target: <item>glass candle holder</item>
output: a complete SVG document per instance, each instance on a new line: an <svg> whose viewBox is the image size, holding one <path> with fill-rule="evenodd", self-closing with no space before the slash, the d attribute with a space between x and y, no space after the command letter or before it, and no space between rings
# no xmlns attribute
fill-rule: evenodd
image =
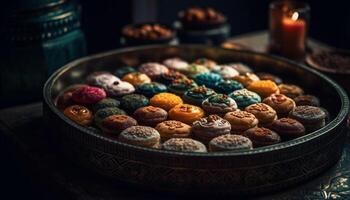
<svg viewBox="0 0 350 200"><path fill-rule="evenodd" d="M306 48L306 42L309 24L310 8L308 4L303 2L297 1L275 1L270 4L269 9L269 51L289 58L297 60L301 59L305 56Z"/></svg>

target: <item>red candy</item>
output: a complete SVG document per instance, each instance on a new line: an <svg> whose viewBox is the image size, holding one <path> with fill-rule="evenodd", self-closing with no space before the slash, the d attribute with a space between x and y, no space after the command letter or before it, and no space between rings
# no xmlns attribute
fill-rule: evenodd
<svg viewBox="0 0 350 200"><path fill-rule="evenodd" d="M97 103L99 101L105 98L106 97L106 93L103 89L96 87L87 86L85 87L80 88L73 92L72 97L73 101L79 104L81 104L85 105Z"/></svg>

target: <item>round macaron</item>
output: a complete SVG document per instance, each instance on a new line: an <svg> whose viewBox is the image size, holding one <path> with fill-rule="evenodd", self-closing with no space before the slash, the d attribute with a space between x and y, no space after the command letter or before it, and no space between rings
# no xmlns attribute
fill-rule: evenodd
<svg viewBox="0 0 350 200"><path fill-rule="evenodd" d="M225 64L223 65L228 66L238 71L240 75L241 74L242 75L248 73L252 73L253 71L248 65L241 63L227 63L229 64Z"/></svg>
<svg viewBox="0 0 350 200"><path fill-rule="evenodd" d="M80 124L78 125L86 126L90 125L93 119L93 115L91 111L87 108L83 106L79 105L72 105L64 109L63 114L64 112L64 115L76 123Z"/></svg>
<svg viewBox="0 0 350 200"><path fill-rule="evenodd" d="M206 58L199 58L197 59L192 63L204 66L210 70L212 70L217 69L218 65L214 60Z"/></svg>
<svg viewBox="0 0 350 200"><path fill-rule="evenodd" d="M252 73L244 73L246 74L242 74L238 76L233 77L233 79L237 81L238 82L239 82L246 87L250 85L253 82L258 81L260 80L258 76Z"/></svg>
<svg viewBox="0 0 350 200"><path fill-rule="evenodd" d="M190 89L198 86L192 79L184 78L182 79L178 79L174 80L171 84L168 85L168 91L177 95L182 96L186 91Z"/></svg>
<svg viewBox="0 0 350 200"><path fill-rule="evenodd" d="M320 106L320 101L316 96L312 95L302 95L295 97L294 100L297 106L306 105L318 107Z"/></svg>
<svg viewBox="0 0 350 200"><path fill-rule="evenodd" d="M161 93L154 95L150 100L150 104L153 106L162 108L167 111L168 111L175 106L183 103L182 99L178 96L174 94L170 93Z"/></svg>
<svg viewBox="0 0 350 200"><path fill-rule="evenodd" d="M177 71L171 70L170 70L166 73L161 74L161 77L159 81L167 85L171 84L174 80L181 79L186 79L187 77L183 74Z"/></svg>
<svg viewBox="0 0 350 200"><path fill-rule="evenodd" d="M273 108L277 113L278 117L285 117L294 109L296 105L294 101L290 98L282 94L273 94L263 100L263 102Z"/></svg>
<svg viewBox="0 0 350 200"><path fill-rule="evenodd" d="M163 109L158 107L151 106L147 106L145 107L141 107L136 110L133 115L141 125L152 126L152 127L157 125L157 124L166 120L168 116L167 112Z"/></svg>
<svg viewBox="0 0 350 200"><path fill-rule="evenodd" d="M194 138L204 143L204 144L208 144L209 141L218 136L222 135L229 134L231 130L231 126L229 122L226 120L222 118L217 115L209 115L208 117L202 118L194 122L193 121L192 130L192 134Z"/></svg>
<svg viewBox="0 0 350 200"><path fill-rule="evenodd" d="M64 110L67 107L74 104L74 102L72 98L72 95L74 91L80 88L88 86L89 85L81 84L75 84L68 87L61 92L59 94L56 98L55 100L55 104L60 110Z"/></svg>
<svg viewBox="0 0 350 200"><path fill-rule="evenodd" d="M187 103L197 105L202 105L202 102L209 97L216 94L214 90L211 89L204 86L199 86L190 89L184 93L183 98L183 100Z"/></svg>
<svg viewBox="0 0 350 200"><path fill-rule="evenodd" d="M90 85L91 86L95 86L99 87L104 88L108 85L110 85L117 81L120 81L120 79L112 74L108 72L102 71L96 71L98 72L94 72L88 75L86 79L86 84Z"/></svg>
<svg viewBox="0 0 350 200"><path fill-rule="evenodd" d="M212 70L213 73L217 73L218 74L224 79L230 79L234 78L234 77L239 75L239 72L235 69L230 66L222 65L221 65L216 69Z"/></svg>
<svg viewBox="0 0 350 200"><path fill-rule="evenodd" d="M163 84L155 82L150 82L152 83L144 83L137 86L136 91L138 93L143 95L147 97L152 97L156 94L160 93L165 92L167 91L167 87Z"/></svg>
<svg viewBox="0 0 350 200"><path fill-rule="evenodd" d="M305 135L305 128L301 123L294 119L288 118L281 118L276 120L268 127L272 130L276 132L284 139L287 139L285 140L296 138Z"/></svg>
<svg viewBox="0 0 350 200"><path fill-rule="evenodd" d="M130 94L122 97L120 101L121 102L121 106L119 106L129 113L133 114L135 110L141 107L143 107L149 105L149 101L148 98L143 95L137 94Z"/></svg>
<svg viewBox="0 0 350 200"><path fill-rule="evenodd" d="M191 125L194 121L198 120L204 116L204 111L199 107L193 105L185 104L179 104L171 109L168 114L170 119L180 121L187 124Z"/></svg>
<svg viewBox="0 0 350 200"><path fill-rule="evenodd" d="M88 105L96 103L106 97L106 93L103 89L96 87L88 86L83 87L79 88L72 93L72 97L73 101L77 103L77 104Z"/></svg>
<svg viewBox="0 0 350 200"><path fill-rule="evenodd" d="M119 107L120 105L120 101L117 100L112 98L107 98L103 99L99 101L95 104L92 106L92 110L95 112L99 110L100 109L106 108L109 107Z"/></svg>
<svg viewBox="0 0 350 200"><path fill-rule="evenodd" d="M217 82L214 88L217 92L225 94L229 94L233 92L234 91L239 90L244 88L242 84L234 80L222 80L224 81Z"/></svg>
<svg viewBox="0 0 350 200"><path fill-rule="evenodd" d="M203 85L209 88L214 88L216 84L217 83L221 81L222 81L222 77L219 74L215 73L207 72L209 73L201 73L194 76L194 79L197 84L201 86L203 86Z"/></svg>
<svg viewBox="0 0 350 200"><path fill-rule="evenodd" d="M275 110L273 108L268 105L264 103L255 103L257 104L253 104L245 108L245 112L246 111L253 114L258 120L260 126L266 126L270 124L275 120L277 119L277 114Z"/></svg>
<svg viewBox="0 0 350 200"><path fill-rule="evenodd" d="M243 150L249 150L253 148L253 145L250 139L241 135L229 134L225 134L227 135L222 135L217 137L213 139L209 142L209 151L212 152L230 151Z"/></svg>
<svg viewBox="0 0 350 200"><path fill-rule="evenodd" d="M253 145L254 148L259 147L271 145L279 143L281 140L280 136L275 132L269 129L260 127L255 127L250 129L249 129L244 132L243 135L244 136L248 138L252 141Z"/></svg>
<svg viewBox="0 0 350 200"><path fill-rule="evenodd" d="M108 107L106 108L100 109L95 113L94 118L94 122L96 126L100 127L102 120L109 116L114 115L126 115L126 112L123 110L117 107Z"/></svg>
<svg viewBox="0 0 350 200"><path fill-rule="evenodd" d="M150 83L151 81L150 77L143 73L137 72L132 72L130 73L129 73L123 76L122 80L128 82L133 85L136 86L143 83Z"/></svg>
<svg viewBox="0 0 350 200"><path fill-rule="evenodd" d="M160 135L157 130L151 127L143 126L132 126L124 130L119 134L118 139L120 141L128 144L145 147L154 148L159 148L160 144Z"/></svg>
<svg viewBox="0 0 350 200"><path fill-rule="evenodd" d="M202 102L202 107L207 113L212 114L217 114L221 116L222 116L228 112L231 112L236 110L237 109L237 105L235 101L231 98L228 96L224 94L216 94L209 97Z"/></svg>
<svg viewBox="0 0 350 200"><path fill-rule="evenodd" d="M164 121L158 124L157 125L155 128L160 134L163 141L165 141L172 138L185 138L190 136L191 132L191 126L188 125L179 121L173 120L166 120L168 121Z"/></svg>
<svg viewBox="0 0 350 200"><path fill-rule="evenodd" d="M290 112L289 117L295 119L304 125L305 128L307 133L309 133L317 130L325 126L326 120L325 120L327 116L325 112L322 108L311 106L297 106L294 110Z"/></svg>
<svg viewBox="0 0 350 200"><path fill-rule="evenodd" d="M180 58L175 57L173 58L169 58L163 61L163 64L169 68L170 69L181 71L187 70L186 69L188 66L189 65L188 62L185 61Z"/></svg>
<svg viewBox="0 0 350 200"><path fill-rule="evenodd" d="M248 112L239 110L237 110L235 111L226 113L224 117L231 125L231 133L236 134L242 133L243 132L248 129L255 127L258 125L258 119L252 114Z"/></svg>
<svg viewBox="0 0 350 200"><path fill-rule="evenodd" d="M250 91L246 89L239 89L241 90L236 90L229 94L229 96L233 99L234 99L237 104L239 108L244 108L252 104L259 103L261 102L261 98L257 93Z"/></svg>
<svg viewBox="0 0 350 200"><path fill-rule="evenodd" d="M283 82L281 78L275 75L269 73L261 72L256 74L260 79L261 80L268 80L272 81L278 85L283 83L281 82Z"/></svg>
<svg viewBox="0 0 350 200"><path fill-rule="evenodd" d="M290 84L282 84L278 85L280 92L280 93L285 95L293 99L293 98L297 98L296 97L304 94L304 90L300 87L296 85Z"/></svg>
<svg viewBox="0 0 350 200"><path fill-rule="evenodd" d="M258 80L260 81L255 81L250 84L249 85L247 88L249 90L258 93L260 97L265 98L273 94L277 94L279 93L279 89L277 85L273 81L267 80Z"/></svg>
<svg viewBox="0 0 350 200"><path fill-rule="evenodd" d="M121 78L125 75L129 73L136 72L136 69L134 67L128 66L125 66L121 67L115 70L114 74L118 77Z"/></svg>
<svg viewBox="0 0 350 200"><path fill-rule="evenodd" d="M173 138L166 141L161 145L162 149L171 151L190 152L207 152L205 145L198 141L188 138Z"/></svg>
<svg viewBox="0 0 350 200"><path fill-rule="evenodd" d="M114 136L118 135L120 132L132 126L136 126L137 125L137 121L131 117L126 115L110 115L102 120L100 127L104 133L110 134Z"/></svg>
<svg viewBox="0 0 350 200"><path fill-rule="evenodd" d="M159 63L153 62L148 62L143 64L138 68L139 72L143 73L150 77L152 80L156 80L160 78L161 74L166 73L170 70L165 66Z"/></svg>
<svg viewBox="0 0 350 200"><path fill-rule="evenodd" d="M202 65L194 64L190 64L184 71L180 71L189 77L192 78L196 75L202 73L208 73L209 71L209 69Z"/></svg>

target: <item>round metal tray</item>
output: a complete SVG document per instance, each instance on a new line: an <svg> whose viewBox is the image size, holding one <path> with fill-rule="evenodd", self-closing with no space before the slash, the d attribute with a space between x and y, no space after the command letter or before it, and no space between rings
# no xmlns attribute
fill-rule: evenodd
<svg viewBox="0 0 350 200"><path fill-rule="evenodd" d="M188 45L172 46L158 45L124 49L112 51L91 56L77 60L68 64L57 71L48 79L44 87L44 113L47 124L56 144L71 158L78 163L106 176L144 187L159 190L182 192L247 194L256 194L276 190L297 184L318 174L333 165L339 158L341 154L346 135L346 118L349 108L349 100L343 89L330 79L318 72L305 66L280 58L269 55L197 45ZM79 126L68 119L54 106L54 99L60 91L71 84L83 82L84 78L90 73L97 70L106 70L113 71L119 66L127 65L136 66L143 62L150 61L157 61L174 56L178 56L190 61L199 57L207 57L216 60L220 63L235 62L244 62L256 70L274 73L282 77L284 81L301 85L309 93L319 96L323 105L330 113L330 122L323 128L305 136L289 141L278 144L246 151L211 153L188 153L174 152L145 148L124 144L97 133L90 129Z"/></svg>

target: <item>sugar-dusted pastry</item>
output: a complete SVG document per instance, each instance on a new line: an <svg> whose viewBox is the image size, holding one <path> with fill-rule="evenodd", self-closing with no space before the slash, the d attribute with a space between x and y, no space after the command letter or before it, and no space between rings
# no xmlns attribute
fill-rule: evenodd
<svg viewBox="0 0 350 200"><path fill-rule="evenodd" d="M291 113L290 111L289 117L295 119L304 125L305 128L307 133L309 133L317 130L325 126L326 112L325 114L324 110L318 107L310 106L297 106Z"/></svg>
<svg viewBox="0 0 350 200"><path fill-rule="evenodd" d="M293 99L290 98L282 94L273 94L264 99L263 102L273 108L277 113L278 117L284 117L288 116L289 112L290 112L294 109L296 105Z"/></svg>
<svg viewBox="0 0 350 200"><path fill-rule="evenodd" d="M108 85L110 85L114 83L116 81L120 81L120 79L112 74L108 72L104 71L98 71L90 74L86 79L86 84L90 85L91 86L95 86L99 87L104 88Z"/></svg>
<svg viewBox="0 0 350 200"><path fill-rule="evenodd" d="M187 103L196 105L200 106L204 100L208 98L208 97L216 94L214 90L211 89L204 86L199 86L190 89L184 93L183 98L183 100Z"/></svg>
<svg viewBox="0 0 350 200"><path fill-rule="evenodd" d="M153 82L149 83L145 83L141 84L136 87L136 92L150 98L159 93L166 92L167 90L167 88L164 84L156 82Z"/></svg>
<svg viewBox="0 0 350 200"><path fill-rule="evenodd" d="M276 120L268 127L272 130L276 132L284 139L287 139L285 140L296 138L305 135L305 128L301 123L294 119L290 118L281 118Z"/></svg>
<svg viewBox="0 0 350 200"><path fill-rule="evenodd" d="M202 108L209 114L217 114L221 116L225 115L227 112L231 112L236 110L237 109L237 105L235 101L230 97L228 95L222 94L216 94L209 97L202 102Z"/></svg>
<svg viewBox="0 0 350 200"><path fill-rule="evenodd" d="M117 100L112 98L107 98L103 99L99 101L95 104L92 106L92 110L95 112L99 110L100 109L106 108L109 107L119 107L120 105L120 101Z"/></svg>
<svg viewBox="0 0 350 200"><path fill-rule="evenodd" d="M177 95L182 96L186 91L190 89L198 86L192 79L184 78L180 79L178 79L174 80L171 84L168 85L168 91Z"/></svg>
<svg viewBox="0 0 350 200"><path fill-rule="evenodd" d="M194 122L193 121L192 130L192 134L194 138L204 143L204 144L208 144L209 141L218 136L222 135L229 134L231 130L231 126L229 122L226 120L222 118L217 115L209 115L208 117L202 118Z"/></svg>
<svg viewBox="0 0 350 200"><path fill-rule="evenodd" d="M159 148L160 144L160 135L157 130L151 127L145 126L132 126L122 131L118 137L118 140L125 143L138 146L153 148Z"/></svg>
<svg viewBox="0 0 350 200"><path fill-rule="evenodd" d="M189 65L188 62L185 61L180 58L176 57L172 58L169 58L163 61L163 64L169 68L170 69L181 71L185 70L188 66Z"/></svg>
<svg viewBox="0 0 350 200"><path fill-rule="evenodd" d="M252 143L250 139L241 135L231 134L226 134L224 135L223 135L216 137L209 142L209 151L212 152L228 151L245 150L249 150L253 148L253 147Z"/></svg>
<svg viewBox="0 0 350 200"><path fill-rule="evenodd" d="M207 152L205 145L198 141L188 138L173 138L164 142L161 146L162 149L171 151L190 152L200 152L204 153Z"/></svg>
<svg viewBox="0 0 350 200"><path fill-rule="evenodd" d="M242 84L234 80L222 80L224 81L217 82L214 88L215 91L219 93L228 94L232 93L234 91L239 90L244 88Z"/></svg>
<svg viewBox="0 0 350 200"><path fill-rule="evenodd" d="M258 124L258 119L252 114L248 112L239 110L237 110L235 111L226 113L224 117L231 125L231 133L236 134L237 134L241 133L250 128L256 127Z"/></svg>
<svg viewBox="0 0 350 200"><path fill-rule="evenodd" d="M104 133L110 134L114 136L118 135L120 132L132 126L136 126L137 125L137 121L131 117L126 115L112 115L103 119L101 123L100 127Z"/></svg>
<svg viewBox="0 0 350 200"><path fill-rule="evenodd" d="M220 75L223 79L232 79L234 77L239 75L239 72L235 69L230 66L223 65L219 65L218 69L211 70L213 71L211 72L216 73Z"/></svg>
<svg viewBox="0 0 350 200"><path fill-rule="evenodd" d="M183 103L182 99L178 96L174 94L170 93L160 93L158 94L153 96L150 100L150 104L153 106L162 108L167 111L168 111L175 106Z"/></svg>
<svg viewBox="0 0 350 200"><path fill-rule="evenodd" d="M77 89L72 93L72 99L75 103L84 105L88 105L96 103L106 97L106 93L103 89L96 87L89 86L85 86Z"/></svg>
<svg viewBox="0 0 350 200"><path fill-rule="evenodd" d="M160 78L161 74L166 73L170 70L165 66L159 63L153 62L148 62L143 64L138 68L139 72L143 73L150 77L152 80L156 80Z"/></svg>
<svg viewBox="0 0 350 200"><path fill-rule="evenodd" d="M246 87L252 83L252 82L260 80L258 76L252 73L244 73L246 74L242 74L238 76L233 77L233 79L239 82L245 86Z"/></svg>
<svg viewBox="0 0 350 200"><path fill-rule="evenodd" d="M63 114L64 112L64 115L73 121L83 126L85 126L90 125L93 119L93 115L91 111L87 108L83 106L79 105L72 105L64 109Z"/></svg>
<svg viewBox="0 0 350 200"><path fill-rule="evenodd" d="M257 104L253 104L245 108L245 112L246 111L253 114L258 120L260 126L265 126L270 124L275 120L277 119L277 115L276 111L273 108L268 105L264 103L255 103Z"/></svg>
<svg viewBox="0 0 350 200"><path fill-rule="evenodd" d="M271 95L272 94L277 94L279 93L279 89L277 85L273 81L269 80L258 80L260 81L255 81L250 84L249 85L247 88L249 90L258 93L260 97L265 98Z"/></svg>
<svg viewBox="0 0 350 200"><path fill-rule="evenodd" d="M195 121L203 117L204 115L204 111L199 107L193 105L185 104L179 104L171 109L168 114L170 119L180 121L182 122L190 125Z"/></svg>
<svg viewBox="0 0 350 200"><path fill-rule="evenodd" d="M278 85L283 83L281 82L283 82L281 78L275 75L269 73L261 72L260 73L256 73L256 74L260 79L261 80L268 80L272 81Z"/></svg>
<svg viewBox="0 0 350 200"><path fill-rule="evenodd" d="M293 98L297 98L296 97L304 94L304 90L300 87L296 85L290 84L282 84L278 85L280 92L280 93L285 95L293 99Z"/></svg>
<svg viewBox="0 0 350 200"><path fill-rule="evenodd" d="M143 73L137 72L132 72L130 73L129 73L123 76L122 80L128 82L133 85L136 86L143 83L150 83L151 81L150 77Z"/></svg>
<svg viewBox="0 0 350 200"><path fill-rule="evenodd" d="M319 98L315 97L317 96L311 95L302 95L295 97L294 100L297 106L306 105L318 107L320 106L320 102Z"/></svg>
<svg viewBox="0 0 350 200"><path fill-rule="evenodd" d="M209 88L214 88L216 84L217 83L221 81L222 81L222 76L216 73L209 72L207 73L201 73L194 76L194 79L197 84L201 86L203 86L203 85Z"/></svg>
<svg viewBox="0 0 350 200"><path fill-rule="evenodd" d="M143 107L149 105L150 102L149 102L148 98L143 95L137 94L130 94L122 97L120 101L121 103L120 107L129 113L133 114L135 110L141 107Z"/></svg>
<svg viewBox="0 0 350 200"><path fill-rule="evenodd" d="M106 85L104 88L108 96L114 97L118 97L129 94L133 93L135 91L135 87L130 83L125 81L118 80L120 81L116 81L109 85Z"/></svg>
<svg viewBox="0 0 350 200"><path fill-rule="evenodd" d="M137 120L140 125L152 126L152 127L157 125L159 123L166 120L168 115L166 111L164 109L157 107L151 106L147 106L145 107L141 107L136 110L133 115Z"/></svg>
<svg viewBox="0 0 350 200"><path fill-rule="evenodd" d="M252 104L259 103L261 102L261 98L257 93L250 91L246 89L239 89L241 90L236 90L229 94L230 97L235 100L239 108L243 108L242 109Z"/></svg>
<svg viewBox="0 0 350 200"><path fill-rule="evenodd" d="M242 135L248 138L252 141L253 145L254 148L259 147L271 145L279 143L281 140L280 136L275 132L269 129L260 127L257 127L246 130Z"/></svg>
<svg viewBox="0 0 350 200"><path fill-rule="evenodd" d="M191 131L191 126L188 125L179 121L173 120L168 120L157 124L157 125L155 128L160 134L162 140L165 141L172 138L183 138L190 137Z"/></svg>

